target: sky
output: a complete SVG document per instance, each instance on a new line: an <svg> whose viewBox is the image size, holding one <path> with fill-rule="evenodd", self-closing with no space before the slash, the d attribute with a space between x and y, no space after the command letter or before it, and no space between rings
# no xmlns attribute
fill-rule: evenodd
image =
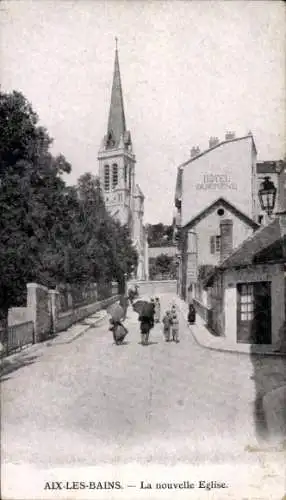
<svg viewBox="0 0 286 500"><path fill-rule="evenodd" d="M0 5L1 27L0 61L2 90L6 92L19 89L26 96L54 141L53 153L63 153L72 166L72 174L65 179L70 184L74 184L80 175L86 172L98 173L97 154L107 126L114 62L115 37L118 37L119 57L127 127L131 132L136 158L136 178L145 196L145 222L171 224L174 211L174 193L178 165L189 158L191 146L198 145L202 150L207 149L209 136L216 136L223 140L226 131L235 131L236 136L244 136L251 130L257 147L259 160L280 160L286 153L285 73L286 9L282 1L236 0L225 1L135 0L17 0L2 0Z"/></svg>

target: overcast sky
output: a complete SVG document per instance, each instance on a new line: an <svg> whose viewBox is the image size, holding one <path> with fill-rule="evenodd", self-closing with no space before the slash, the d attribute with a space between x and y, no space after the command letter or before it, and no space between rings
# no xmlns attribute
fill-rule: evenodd
<svg viewBox="0 0 286 500"><path fill-rule="evenodd" d="M101 0L52 1L46 0L2 0L1 5L1 80L4 91L21 90L30 101L54 140L54 151L63 153L73 166L73 172L68 181L73 184L81 174L88 171L98 174L97 153L107 126L114 60L115 36L119 38L119 54L127 127L131 132L137 160L136 177L145 195L145 222L159 222L171 223L177 166L188 159L191 146L198 145L203 149L207 148L209 136L223 137L227 130L235 131L238 136L246 135L250 129L255 139L260 160L279 159L285 154L285 9L282 1L202 1Z"/></svg>

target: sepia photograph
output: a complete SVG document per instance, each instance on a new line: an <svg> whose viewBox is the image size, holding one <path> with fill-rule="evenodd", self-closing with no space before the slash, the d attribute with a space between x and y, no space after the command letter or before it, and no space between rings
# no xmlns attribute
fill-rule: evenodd
<svg viewBox="0 0 286 500"><path fill-rule="evenodd" d="M1 500L286 500L286 17L285 2L275 0L0 0L0 379L1 401Z"/></svg>

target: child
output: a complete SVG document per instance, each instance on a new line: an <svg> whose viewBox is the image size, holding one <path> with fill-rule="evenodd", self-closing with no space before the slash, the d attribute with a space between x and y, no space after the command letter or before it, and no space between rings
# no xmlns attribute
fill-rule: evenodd
<svg viewBox="0 0 286 500"><path fill-rule="evenodd" d="M179 320L175 309L175 313L174 310L171 319L172 330L172 334L173 342L174 340L177 344L179 341Z"/></svg>
<svg viewBox="0 0 286 500"><path fill-rule="evenodd" d="M166 311L166 312L162 320L163 326L163 332L165 339L166 342L169 342L170 340L171 319L170 311Z"/></svg>
<svg viewBox="0 0 286 500"><path fill-rule="evenodd" d="M154 319L156 323L159 323L160 321L160 316L161 308L160 301L158 297L156 297L155 300L155 312Z"/></svg>

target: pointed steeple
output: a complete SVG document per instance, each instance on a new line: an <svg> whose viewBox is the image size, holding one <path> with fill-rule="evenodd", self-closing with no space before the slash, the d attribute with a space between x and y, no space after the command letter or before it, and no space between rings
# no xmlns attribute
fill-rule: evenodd
<svg viewBox="0 0 286 500"><path fill-rule="evenodd" d="M111 148L118 147L121 137L125 138L124 137L126 131L126 127L124 109L122 88L121 81L119 65L117 42L117 37L116 40L115 61L114 66L113 81L109 114L107 136L107 148Z"/></svg>

